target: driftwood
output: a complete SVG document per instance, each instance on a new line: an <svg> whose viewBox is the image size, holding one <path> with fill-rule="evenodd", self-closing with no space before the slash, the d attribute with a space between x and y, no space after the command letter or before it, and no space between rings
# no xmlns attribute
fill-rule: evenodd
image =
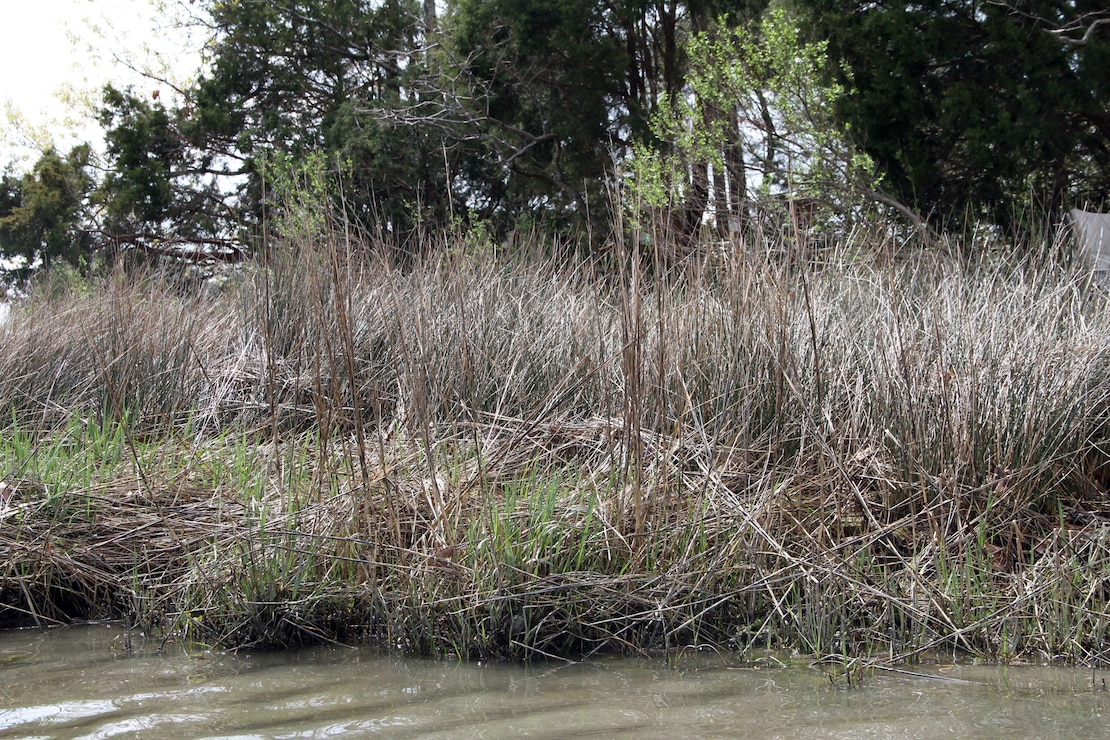
<svg viewBox="0 0 1110 740"><path fill-rule="evenodd" d="M245 261L249 256L245 249L238 243L229 239L196 237L176 239L169 239L146 233L133 233L129 234L109 234L110 238L123 248L128 247L147 254L181 260L185 262L200 263L220 262L233 264Z"/></svg>

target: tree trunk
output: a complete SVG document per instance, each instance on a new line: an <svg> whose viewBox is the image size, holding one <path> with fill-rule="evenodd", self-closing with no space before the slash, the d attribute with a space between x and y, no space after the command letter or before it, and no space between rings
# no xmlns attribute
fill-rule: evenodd
<svg viewBox="0 0 1110 740"><path fill-rule="evenodd" d="M730 217L735 220L725 225L730 235L741 233L746 219L747 196L746 183L746 173L744 164L742 143L738 119L734 111L728 129L728 140L724 154L724 160L728 178Z"/></svg>
<svg viewBox="0 0 1110 740"><path fill-rule="evenodd" d="M436 13L435 0L424 0L423 4L424 16L424 29L425 43L429 43L436 28Z"/></svg>

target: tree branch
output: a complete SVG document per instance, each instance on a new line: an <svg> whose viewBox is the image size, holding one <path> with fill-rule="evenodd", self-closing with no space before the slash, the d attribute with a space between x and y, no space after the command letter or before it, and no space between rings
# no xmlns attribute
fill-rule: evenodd
<svg viewBox="0 0 1110 740"><path fill-rule="evenodd" d="M1110 24L1110 17L1094 19L1086 29L1081 38L1077 39L1066 35L1076 29L1070 25L1056 29L1051 29L1046 31L1051 35L1071 45L1081 46L1086 45L1089 41L1096 28L1104 24Z"/></svg>

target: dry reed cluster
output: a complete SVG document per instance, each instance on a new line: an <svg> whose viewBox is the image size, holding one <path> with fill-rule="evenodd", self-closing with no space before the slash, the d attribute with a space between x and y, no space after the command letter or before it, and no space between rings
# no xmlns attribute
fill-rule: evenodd
<svg viewBox="0 0 1110 740"><path fill-rule="evenodd" d="M367 640L421 653L528 659L615 650L782 647L845 661L910 659L941 648L1002 660L1108 661L1110 515L1107 419L1110 390L1110 312L1065 260L879 258L866 236L819 260L732 250L667 266L617 243L607 265L539 256L551 250L518 248L509 256L479 238L460 239L403 269L341 233L293 234L221 286L184 291L152 276L118 273L97 283L42 284L0 329L0 476L0 612L9 624L117 614L162 636L236 646Z"/></svg>

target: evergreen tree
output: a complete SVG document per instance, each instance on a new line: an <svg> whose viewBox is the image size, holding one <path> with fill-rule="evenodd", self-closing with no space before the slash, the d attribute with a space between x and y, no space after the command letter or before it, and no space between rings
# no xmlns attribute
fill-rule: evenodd
<svg viewBox="0 0 1110 740"><path fill-rule="evenodd" d="M25 277L31 266L40 261L45 267L60 261L82 269L89 266L94 240L89 229L88 195L94 184L90 175L90 149L82 144L64 156L51 149L43 153L29 172L21 177L5 174L0 181L0 259L22 261L23 267L17 271L16 278Z"/></svg>
<svg viewBox="0 0 1110 740"><path fill-rule="evenodd" d="M810 29L816 38L828 38L830 52L852 69L854 93L841 101L839 112L886 178L886 186L922 211L942 217L975 216L1008 226L1021 205L1045 201L1055 209L1078 196L1103 201L1110 193L1110 83L1105 69L1110 57L1110 25L1093 31L1085 45L1068 44L1052 32L1093 9L1097 3L1014 0L1010 3L941 0L913 3L796 0L813 21Z"/></svg>
<svg viewBox="0 0 1110 740"><path fill-rule="evenodd" d="M107 90L102 118L108 132L110 174L105 182L104 197L114 234L220 243L258 228L264 204L266 162L279 155L294 162L325 153L348 214L400 236L414 229L426 215L420 208L442 213L445 202L441 143L382 125L371 111L407 104L405 80L417 60L420 38L418 6L410 0L356 0L266 3L216 0L207 4L211 33L209 70L183 94L187 102L172 111L123 91Z"/></svg>

